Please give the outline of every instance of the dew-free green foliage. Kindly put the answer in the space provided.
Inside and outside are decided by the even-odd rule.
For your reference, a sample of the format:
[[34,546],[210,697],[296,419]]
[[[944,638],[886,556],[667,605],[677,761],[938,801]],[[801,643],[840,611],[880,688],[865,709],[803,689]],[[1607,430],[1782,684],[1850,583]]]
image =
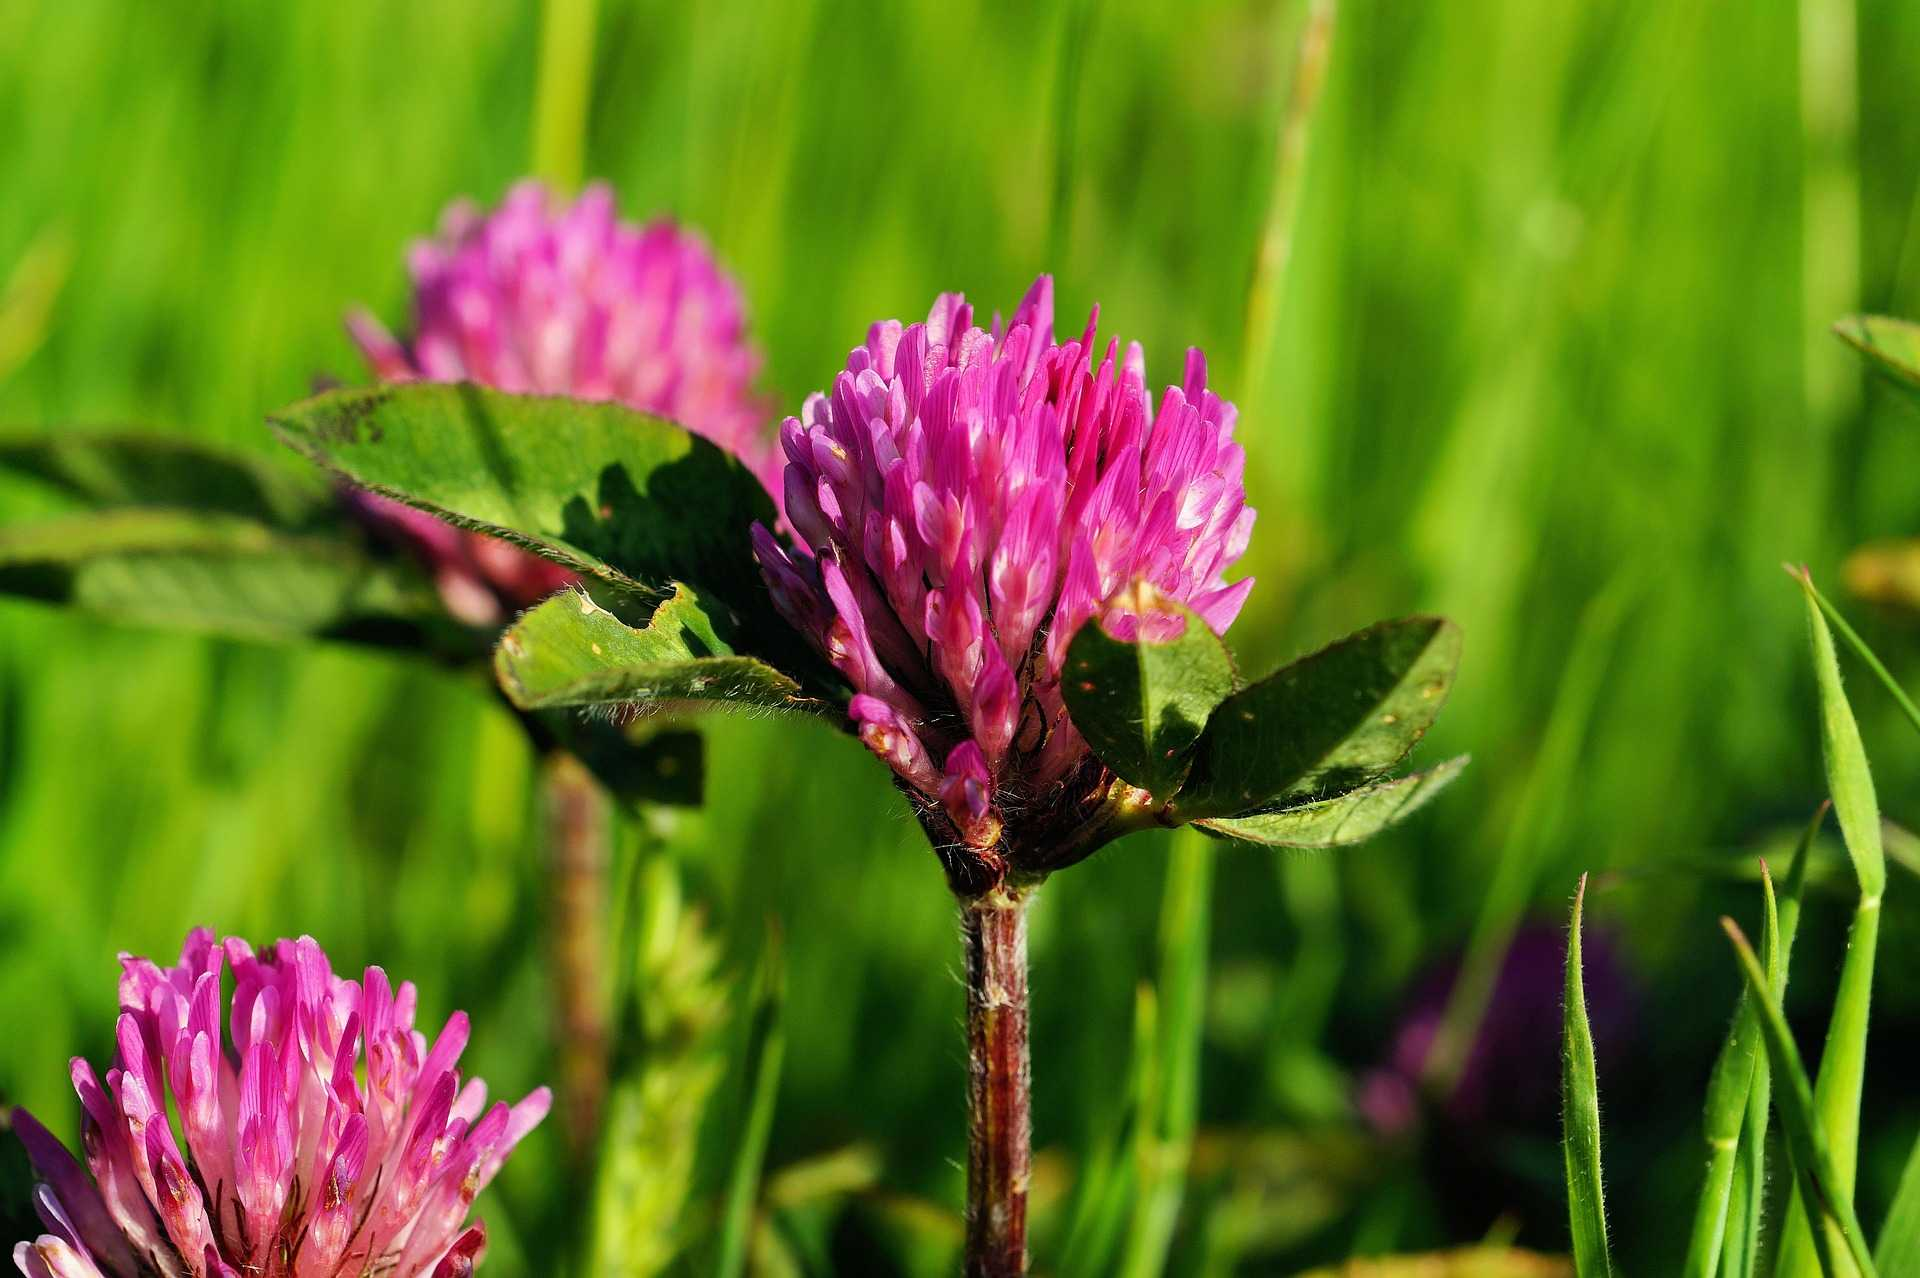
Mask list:
[[1836,818],[1842,831],[1863,898],[1877,904],[1886,887],[1886,868],[1880,828],[1880,812],[1871,774],[1855,717],[1844,692],[1831,632],[1808,580],[1803,577],[1806,598],[1807,624],[1819,694],[1821,745]]
[[[1067,650],[1062,690],[1075,723],[1096,755],[1122,779],[1147,791],[1165,821],[1198,821],[1207,832],[1271,846],[1330,847],[1362,842],[1415,812],[1459,774],[1464,757],[1419,774],[1373,785],[1361,785],[1399,762],[1430,726],[1453,679],[1459,631],[1441,618],[1386,622],[1303,659],[1250,687],[1241,687],[1230,652],[1196,614],[1137,582],[1110,601],[1108,613],[1082,627]],[[1118,639],[1108,630],[1114,615],[1141,620],[1132,640]],[[1170,619],[1181,623],[1170,633],[1161,632]],[[1196,761],[1202,770],[1186,785]]]
[[1887,1274],[1909,1272],[1920,1263],[1920,1142],[1917,1142],[1913,1153],[1909,1155],[1898,1189],[1876,1242],[1874,1257],[1876,1266]]
[[[1686,1260],[1685,1274],[1707,1276],[1724,1271],[1736,1278],[1752,1273],[1757,1263],[1761,1220],[1765,1204],[1765,1136],[1770,1110],[1769,1075],[1757,1010],[1744,990],[1737,999],[1733,1021],[1709,1079],[1701,1128],[1708,1159]],[[1768,878],[1762,947],[1770,986],[1783,991],[1797,925],[1807,860],[1829,805],[1823,803],[1810,821],[1794,851],[1787,878],[1784,903],[1777,903]]]
[[[1831,798],[1816,811],[1793,854],[1784,906],[1778,905],[1765,861],[1760,868],[1765,907],[1762,964],[1731,917],[1721,917],[1747,984],[1707,1086],[1703,1131],[1709,1157],[1688,1246],[1686,1274],[1747,1276],[1760,1271],[1761,1239],[1768,1201],[1765,1132],[1770,1105],[1781,1114],[1794,1182],[1785,1196],[1771,1274],[1829,1278],[1876,1273],[1855,1202],[1872,989],[1886,871],[1879,808],[1860,731],[1843,687],[1829,617],[1905,713],[1912,705],[1878,658],[1801,569],[1794,574],[1802,589],[1819,701],[1820,736]],[[1828,806],[1835,808],[1861,893],[1850,930],[1816,1081],[1810,1080],[1781,1007],[1797,932],[1808,859]],[[1578,1072],[1570,1068],[1563,1130],[1577,1261],[1584,1273],[1595,1261],[1582,1259],[1583,1208],[1598,1213],[1598,1194],[1586,1197],[1576,1163],[1592,1146],[1597,1169],[1597,1132],[1589,1136],[1585,1108],[1572,1102]],[[1883,1228],[1880,1263],[1898,1268],[1911,1262],[1920,1195],[1905,1174]],[[1579,950],[1577,897],[1566,1007],[1570,1063],[1576,1059],[1577,992],[1572,983]]]
[[784,973],[777,935],[770,935],[752,984],[739,1057],[742,1088],[733,1110],[738,1120],[730,1142],[732,1151],[713,1270],[715,1278],[737,1278],[744,1269],[757,1224],[756,1217],[765,1156],[775,1112],[785,1039],[783,1022]]
[[245,638],[360,637],[407,646],[431,646],[423,636],[438,628],[438,601],[417,574],[393,570],[352,545],[333,539],[290,536],[229,518],[164,511],[119,511],[0,531],[0,593],[71,605],[110,622],[204,631]]
[[[1857,723],[1844,691],[1831,632],[1806,574],[1801,575],[1820,709],[1820,739],[1833,806],[1861,891],[1830,1016],[1813,1097],[1834,1170],[1834,1192],[1851,1195],[1855,1182],[1871,999],[1886,876],[1877,798]],[[1815,1275],[1804,1200],[1797,1200],[1786,1221],[1777,1271],[1785,1278]],[[1820,1250],[1830,1255],[1841,1250],[1837,1240],[1827,1240]]]
[[[1469,1176],[1353,1121],[1353,1085],[1387,1055],[1408,984],[1467,937],[1498,873],[1516,921],[1564,922],[1564,889],[1581,866],[1616,869],[1604,917],[1640,993],[1629,1064],[1704,1083],[1739,983],[1707,919],[1752,913],[1751,853],[1786,848],[1823,793],[1804,640],[1777,562],[1807,560],[1841,605],[1839,557],[1865,539],[1915,533],[1920,442],[1911,401],[1827,332],[1847,312],[1920,315],[1913,85],[1920,80],[1920,9],[1818,0],[1728,15],[1708,1],[1322,5],[1324,90],[1282,160],[1304,4],[1038,5],[1020,14],[919,1],[877,7],[601,2],[579,171],[613,180],[628,215],[669,211],[701,227],[743,282],[778,403],[794,412],[879,317],[917,318],[942,287],[1004,311],[1043,265],[1056,271],[1064,326],[1097,297],[1106,329],[1143,341],[1156,390],[1195,343],[1241,414],[1259,586],[1228,639],[1251,674],[1381,616],[1426,609],[1459,621],[1471,655],[1420,762],[1475,753],[1448,796],[1353,857],[1217,849],[1196,1161],[1176,1227],[1175,1254],[1202,1272],[1303,1272],[1367,1253],[1452,1251],[1506,1220],[1531,1252],[1568,1249],[1553,1129],[1473,1144],[1490,1157]],[[0,415],[7,428],[117,426],[185,433],[299,471],[260,424],[322,374],[369,379],[338,323],[350,301],[404,323],[403,251],[458,193],[490,202],[530,165],[542,17],[533,4],[82,6],[0,4]],[[0,1092],[74,1132],[66,1056],[107,1053],[117,950],[159,951],[197,921],[263,937],[313,931],[341,961],[380,962],[419,981],[424,1011],[473,1014],[472,1065],[506,1095],[551,1077],[533,759],[515,720],[477,683],[341,645],[298,650],[174,636],[0,602],[0,1017]],[[788,1044],[766,1164],[775,1177],[859,1142],[889,1192],[842,1188],[771,1215],[784,1249],[826,1272],[951,1273],[958,1061],[948,906],[883,769],[842,736],[737,715],[703,721],[717,803],[674,820],[671,845],[727,954],[753,954],[772,908],[788,930]],[[1125,1112],[1137,990],[1157,984],[1164,847],[1150,834],[1049,885],[1032,923],[1042,1173],[1072,1177]],[[1653,1085],[1607,1101],[1608,1205],[1623,1273],[1675,1272],[1701,1172],[1698,1087]],[[1857,1198],[1869,1226],[1885,1217],[1920,1116],[1903,1078],[1913,895],[1896,864],[1884,922]],[[537,1131],[485,1198],[491,1278],[596,1271],[552,1258],[583,1230],[551,1130]],[[1830,886],[1849,877],[1831,837],[1816,850],[1787,1012],[1809,1051],[1819,1043],[1845,941]],[[1857,677],[1851,687],[1890,819],[1915,825],[1914,747]],[[1250,340],[1246,316],[1274,190],[1298,207]],[[1908,629],[1852,609],[1896,678],[1920,685],[1920,647]],[[0,481],[0,523],[50,513],[39,486]],[[0,1136],[0,1215],[23,1230],[24,1186]],[[1627,569],[1641,574],[1611,630],[1596,603]],[[1057,1198],[1035,1220],[1061,1237]]]
[[[484,665],[488,638],[449,617],[435,589],[411,557],[398,547],[377,548],[322,477],[179,437],[62,432],[0,439],[0,473],[17,476],[51,502],[50,514],[0,525],[0,594],[70,605],[108,624],[195,631],[268,642],[344,641],[405,652],[457,667]],[[573,704],[552,698],[522,703],[528,735],[544,749],[561,745],[583,757],[610,793],[625,801],[699,802],[704,772],[699,738],[647,725],[585,720],[553,707]]]
[[0,592],[75,606],[99,619],[263,639],[334,637],[445,651],[462,646],[426,580],[406,562],[376,554],[321,481],[249,456],[179,438],[63,431],[0,438],[0,474],[14,477],[49,507],[40,517],[0,524]]
[[329,392],[276,412],[270,422],[284,441],[317,464],[363,487],[430,511],[464,527],[499,535],[613,587],[659,595],[676,576],[691,577],[725,600],[741,602],[756,584],[748,541],[751,523],[773,521],[773,505],[753,476],[719,449],[678,427],[618,405],[508,394],[469,384],[413,383]]
[[1180,799],[1180,810],[1190,818],[1230,816],[1288,797],[1347,790],[1390,769],[1410,752],[1436,718],[1451,686],[1460,652],[1460,631],[1452,623],[1437,617],[1380,623],[1299,660],[1235,693],[1214,711],[1197,745],[1194,772]]
[[1841,613],[1814,584],[1809,574],[1800,578],[1803,587],[1810,595],[1833,630],[1843,638],[1856,657],[1866,666],[1915,730],[1920,732],[1920,709],[1883,663]]
[[1235,818],[1218,818],[1196,822],[1204,830],[1271,846],[1307,848],[1339,847],[1362,842],[1413,814],[1459,775],[1469,760],[1464,755],[1430,769],[1330,798]]
[[1141,1074],[1141,1104],[1135,1114],[1132,1191],[1129,1215],[1114,1272],[1120,1278],[1149,1278],[1166,1270],[1179,1222],[1179,1213],[1191,1179],[1191,1158],[1199,1119],[1207,979],[1209,967],[1208,936],[1216,851],[1192,831],[1176,834],[1168,859],[1160,925],[1158,982],[1141,1029],[1147,1032],[1135,1063]]
[[1842,1181],[1817,1112],[1815,1097],[1804,1066],[1765,973],[1737,924],[1722,920],[1747,982],[1748,993],[1758,1007],[1778,1107],[1796,1177],[1797,1199],[1817,1226],[1812,1244],[1821,1272],[1832,1278],[1854,1271],[1869,1278],[1875,1273],[1851,1199],[1851,1191]]
[[657,847],[645,847],[628,860],[620,884],[614,943],[630,959],[616,974],[614,997],[618,1029],[590,1204],[582,1215],[588,1233],[580,1250],[584,1272],[615,1278],[647,1278],[662,1273],[701,1236],[688,1219],[702,1119],[726,1071],[725,1046],[730,990],[708,919],[686,901],[677,870]]
[[1561,1093],[1563,1112],[1563,1151],[1574,1264],[1578,1278],[1605,1278],[1613,1271],[1608,1243],[1601,1156],[1601,1133],[1594,1051],[1583,987],[1581,921],[1587,878],[1581,877],[1572,909],[1566,965],[1561,1068]]
[[1137,618],[1174,618],[1179,622],[1178,633],[1163,637],[1143,623],[1132,641],[1114,637],[1104,616],[1087,623],[1075,636],[1066,655],[1062,690],[1075,726],[1097,755],[1123,779],[1165,801],[1178,791],[1192,763],[1192,750],[1213,711],[1239,684],[1228,648],[1195,613],[1141,582],[1124,598],[1124,611]]
[[33,479],[88,510],[105,511],[127,508],[187,509],[238,516],[281,529],[292,530],[334,522],[335,502],[321,478],[310,473],[294,470],[253,454],[214,447],[191,437],[59,430],[0,437],[0,470]]

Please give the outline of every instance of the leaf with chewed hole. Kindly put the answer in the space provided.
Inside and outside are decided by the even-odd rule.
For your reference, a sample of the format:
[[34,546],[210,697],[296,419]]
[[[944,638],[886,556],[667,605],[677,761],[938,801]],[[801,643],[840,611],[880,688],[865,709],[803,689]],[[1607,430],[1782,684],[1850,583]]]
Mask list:
[[758,659],[734,653],[718,636],[697,595],[686,585],[676,585],[672,596],[658,606],[644,628],[631,627],[579,590],[564,591],[525,613],[506,633],[495,652],[494,671],[509,700],[523,711],[556,707],[627,707],[643,711],[728,704],[771,709],[813,709],[795,681]]
[[1113,595],[1096,618],[1081,627],[1068,647],[1061,689],[1074,725],[1098,758],[1121,778],[1163,800],[1172,797],[1191,766],[1192,750],[1214,709],[1235,690],[1234,667],[1222,642],[1198,615],[1141,580]]
[[1357,845],[1412,815],[1458,776],[1470,760],[1462,755],[1433,768],[1329,798],[1274,811],[1233,818],[1206,819],[1195,823],[1204,831],[1272,847],[1327,848]]
[[1300,660],[1231,696],[1215,710],[1197,746],[1193,770],[1176,806],[1185,819],[1241,815],[1288,797],[1336,794],[1379,777],[1408,754],[1434,721],[1452,684],[1460,652],[1460,632],[1452,622],[1436,617],[1417,617],[1379,623]]

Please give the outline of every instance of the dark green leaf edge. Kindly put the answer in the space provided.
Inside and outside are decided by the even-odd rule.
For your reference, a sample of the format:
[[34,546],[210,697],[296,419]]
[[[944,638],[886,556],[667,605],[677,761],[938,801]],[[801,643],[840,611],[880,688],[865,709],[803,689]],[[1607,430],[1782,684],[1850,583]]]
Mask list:
[[1426,770],[1323,799],[1230,818],[1206,818],[1193,823],[1209,833],[1268,846],[1310,849],[1350,846],[1363,841],[1411,817],[1461,774],[1471,757],[1462,755]]
[[[1456,676],[1462,635],[1458,626],[1448,618],[1427,614],[1416,615],[1380,621],[1349,634],[1276,669],[1262,679],[1241,687],[1217,708],[1195,748],[1195,763],[1188,790],[1176,800],[1184,821],[1231,817],[1257,812],[1274,799],[1291,794],[1305,800],[1330,797],[1382,778],[1412,755],[1449,699]],[[1437,690],[1430,695],[1431,710],[1402,742],[1396,755],[1361,774],[1338,777],[1339,784],[1304,793],[1295,788],[1306,778],[1296,778],[1266,799],[1237,804],[1226,803],[1223,796],[1207,792],[1208,778],[1203,775],[1216,724],[1234,709],[1238,700],[1258,693],[1262,686],[1349,646],[1361,643],[1389,628],[1431,623],[1434,632],[1423,654],[1440,644],[1451,658]]]
[[[314,413],[324,400],[337,399],[344,403],[365,403],[358,411],[368,417],[382,400],[367,398],[370,387],[328,391],[298,402],[267,418],[268,427],[282,443],[340,482],[423,511],[455,527],[503,540],[582,575],[592,577],[641,600],[660,601],[670,594],[668,587],[634,578],[605,561],[561,539],[538,536],[510,526],[475,518],[389,485],[364,480],[334,457],[310,429],[293,420],[296,413]],[[531,396],[526,398],[565,399],[557,396]]]

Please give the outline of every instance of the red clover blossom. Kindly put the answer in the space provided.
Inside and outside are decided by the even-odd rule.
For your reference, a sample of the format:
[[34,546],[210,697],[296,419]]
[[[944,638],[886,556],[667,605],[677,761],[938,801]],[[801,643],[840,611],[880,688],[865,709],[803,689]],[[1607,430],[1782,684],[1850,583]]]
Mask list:
[[[789,551],[765,528],[756,528],[756,550],[776,604],[853,686],[850,714],[864,743],[971,849],[991,855],[1019,814],[1068,808],[1094,791],[1105,775],[1069,719],[1060,688],[1064,653],[1076,629],[1125,587],[1139,580],[1192,609],[1218,634],[1231,625],[1253,583],[1223,578],[1247,547],[1255,512],[1245,504],[1242,448],[1231,438],[1237,410],[1206,388],[1205,357],[1190,350],[1183,380],[1153,402],[1139,345],[1096,351],[1097,307],[1081,336],[1061,343],[1054,330],[1052,280],[1042,275],[1006,324],[981,329],[961,294],[942,294],[924,324],[877,323],[826,394],[814,394],[783,428],[785,513],[802,545]],[[1106,622],[1121,637],[1143,621],[1138,610]]]
[[[614,401],[673,420],[735,454],[778,495],[778,452],[769,429],[772,407],[752,389],[761,356],[747,335],[745,306],[739,289],[698,236],[663,218],[643,227],[618,219],[611,189],[597,184],[566,206],[545,185],[528,180],[515,186],[491,215],[462,200],[445,211],[439,237],[416,244],[408,257],[413,283],[414,336],[403,344],[365,310],[349,316],[349,329],[377,375],[386,380],[471,381],[504,391]],[[360,494],[358,505],[408,540],[435,571],[450,611],[477,624],[495,624],[503,612],[535,602],[573,580],[563,569],[503,542],[450,528],[432,516],[377,496]]]
[[[483,1225],[465,1225],[471,1205],[519,1140],[545,1116],[551,1100],[544,1087],[514,1105],[488,1104],[484,1082],[460,1077],[454,1067],[468,1040],[468,1017],[456,1011],[431,1045],[413,1026],[418,996],[411,982],[395,988],[377,966],[357,981],[336,977],[313,939],[282,940],[257,955],[244,940],[191,932],[174,968],[123,954],[115,1061],[102,1080],[84,1059],[74,1058],[70,1072],[83,1106],[85,1169],[32,1115],[16,1110],[13,1121],[42,1179],[34,1202],[47,1233],[15,1247],[12,1258],[26,1278],[366,1278],[466,1278],[486,1247]],[[231,997],[222,997],[223,969],[231,969]]]

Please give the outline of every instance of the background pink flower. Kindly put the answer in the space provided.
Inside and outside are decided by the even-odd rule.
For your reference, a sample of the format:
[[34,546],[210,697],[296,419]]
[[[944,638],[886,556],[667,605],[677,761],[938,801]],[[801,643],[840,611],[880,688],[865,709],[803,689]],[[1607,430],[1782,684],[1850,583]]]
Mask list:
[[[469,1209],[518,1141],[547,1114],[551,1095],[542,1087],[515,1105],[488,1104],[485,1083],[454,1070],[470,1031],[465,1013],[454,1013],[431,1044],[413,1027],[418,995],[410,982],[395,988],[377,966],[357,981],[336,977],[315,940],[281,940],[257,955],[244,940],[191,932],[173,968],[123,954],[115,1057],[103,1080],[83,1058],[70,1064],[82,1106],[85,1168],[31,1115],[16,1109],[13,1121],[41,1178],[34,1202],[47,1233],[15,1247],[14,1262],[28,1278],[129,1278],[154,1273],[174,1278],[458,1278],[471,1273],[485,1249],[484,1226],[466,1224]],[[231,995],[223,995],[223,970],[231,970]]]
[[[615,401],[677,422],[739,457],[779,498],[779,455],[771,429],[772,405],[752,388],[762,359],[747,335],[742,293],[697,235],[664,219],[642,226],[619,220],[610,188],[592,185],[569,205],[538,181],[516,184],[491,215],[464,200],[447,208],[439,235],[411,248],[413,335],[399,341],[370,313],[358,309],[347,318],[350,331],[377,375],[386,380],[472,381],[505,391]],[[451,612],[475,624],[489,624],[571,582],[572,576],[546,561],[493,539],[449,529],[433,517],[370,494],[360,499],[360,509],[409,542],[434,571]]]

